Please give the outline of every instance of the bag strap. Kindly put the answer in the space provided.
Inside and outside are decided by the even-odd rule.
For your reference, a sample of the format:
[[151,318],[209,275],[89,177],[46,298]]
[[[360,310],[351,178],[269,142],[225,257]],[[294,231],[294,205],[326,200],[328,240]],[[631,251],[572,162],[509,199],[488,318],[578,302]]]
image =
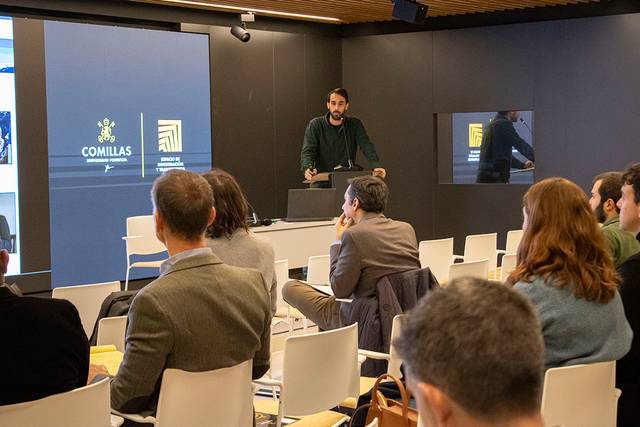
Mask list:
[[394,381],[398,387],[401,394],[402,400],[402,412],[403,420],[408,420],[409,404],[409,396],[407,391],[402,383],[395,376],[387,374],[382,374],[377,379],[372,390],[373,395],[371,404],[374,405],[374,398],[377,404],[377,393],[379,385],[383,380],[388,378]]
[[367,403],[365,404],[364,404],[355,409],[355,410],[351,415],[349,423],[349,427],[353,427],[353,424],[356,414],[360,411],[367,408],[369,408],[373,405],[371,403]]

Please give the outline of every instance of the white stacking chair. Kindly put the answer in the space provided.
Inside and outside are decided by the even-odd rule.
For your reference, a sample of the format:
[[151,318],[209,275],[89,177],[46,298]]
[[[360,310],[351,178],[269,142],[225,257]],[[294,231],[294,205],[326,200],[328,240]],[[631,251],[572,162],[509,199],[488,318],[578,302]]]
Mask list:
[[283,299],[282,292],[283,286],[289,279],[289,268],[288,259],[275,261],[275,270],[277,281],[277,309],[272,321],[272,325],[282,322],[286,322],[289,327],[289,332],[293,332],[293,324],[295,320],[302,320],[303,324],[303,331],[307,332],[308,324],[307,319],[299,310],[292,307]]
[[[401,323],[406,314],[395,315],[392,323],[391,338],[391,343],[389,353],[384,353],[362,349],[358,350],[359,357],[381,360],[387,360],[388,364],[387,370],[387,374],[391,375],[397,378],[401,378],[402,374],[400,368],[402,361],[397,352],[396,348],[393,344],[394,339],[401,334]],[[366,393],[372,389],[377,378],[367,377],[360,377],[360,394]],[[349,408],[355,409],[357,404],[357,398],[349,398],[342,402],[341,406]]]
[[159,268],[164,260],[150,261],[139,261],[131,263],[131,255],[150,255],[163,253],[167,250],[163,243],[158,240],[155,233],[155,223],[152,215],[128,217],[126,220],[126,231],[127,235],[121,238],[125,241],[126,246],[127,266],[125,284],[125,290],[128,290],[128,282],[131,268]]
[[311,284],[318,285],[329,285],[330,283],[329,274],[330,276],[330,259],[329,255],[322,255],[320,256],[312,256],[308,258],[307,271],[307,282]]
[[453,252],[454,238],[445,238],[447,239],[427,240],[419,242],[419,257],[422,269],[428,266],[440,284],[444,284],[448,281],[449,265],[454,262],[455,258],[462,258],[458,256],[454,256]]
[[127,316],[117,316],[113,317],[106,317],[99,320],[96,345],[115,345],[116,349],[121,352],[125,352],[125,340],[127,320]]
[[142,416],[138,414],[127,414],[112,410],[113,413],[138,423],[150,423],[157,427],[208,427],[213,425],[226,426],[251,426],[253,422],[252,391],[252,361],[248,360],[232,367],[202,372],[189,372],[177,369],[165,369],[162,378],[156,416]]
[[87,337],[91,336],[95,324],[102,304],[106,297],[113,292],[121,291],[120,282],[116,281],[95,284],[61,287],[54,288],[52,292],[52,297],[55,298],[68,300],[75,306],[79,313],[81,321]]
[[[399,314],[393,318],[391,334],[391,343],[389,353],[383,353],[361,349],[357,350],[359,354],[368,358],[388,361],[387,374],[400,378],[402,375],[400,369],[403,360],[398,355],[396,347],[393,345],[393,341],[400,335],[402,320],[407,314]],[[375,380],[371,383],[372,387]]]
[[119,426],[124,421],[119,417],[110,415],[110,380],[106,378],[98,382],[63,393],[57,394],[33,401],[9,405],[0,406],[0,425],[8,427],[96,427]]
[[583,427],[616,427],[617,401],[620,394],[619,390],[615,389],[615,361],[599,363],[570,366],[546,370],[542,399],[541,413],[546,426]]
[[514,254],[516,253],[524,232],[523,230],[511,230],[507,232],[507,234],[505,250],[498,250],[497,252],[501,254]]
[[515,269],[517,262],[517,254],[507,254],[503,255],[501,267],[500,272],[500,281],[504,282],[512,271]]
[[464,257],[464,262],[469,262],[483,260],[488,260],[488,271],[494,275],[497,267],[497,233],[490,233],[488,234],[468,235],[465,240]]
[[449,282],[457,278],[468,276],[473,277],[480,278],[486,280],[488,279],[488,272],[489,264],[488,260],[484,259],[484,260],[451,264],[449,268]]
[[[357,342],[357,323],[349,326],[333,330],[311,334],[286,337],[283,352],[272,353],[272,363],[271,376],[255,381],[257,385],[270,388],[275,386],[280,389],[276,427],[281,427],[283,416],[301,417],[323,412],[323,422],[319,425],[337,425],[349,418],[327,410],[338,405],[348,397],[359,396],[359,370]],[[255,400],[256,410],[263,413],[260,406],[271,402],[262,400]]]

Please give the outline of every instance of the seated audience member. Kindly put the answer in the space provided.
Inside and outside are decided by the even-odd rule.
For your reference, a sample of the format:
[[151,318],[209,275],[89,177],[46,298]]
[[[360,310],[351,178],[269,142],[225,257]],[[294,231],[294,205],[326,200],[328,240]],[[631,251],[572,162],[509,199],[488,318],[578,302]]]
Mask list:
[[0,391],[0,406],[33,400],[68,391],[87,385],[89,361],[89,344],[77,310],[74,305],[67,300],[21,296],[17,286],[9,286],[4,281],[10,256],[6,250],[0,250],[0,334],[4,343],[0,354],[0,364],[3,370]]
[[254,268],[261,272],[269,288],[271,299],[271,310],[275,315],[277,300],[277,281],[274,268],[275,261],[273,248],[268,242],[261,240],[250,232],[247,224],[248,212],[248,206],[244,195],[239,185],[233,176],[220,169],[215,169],[202,175],[212,187],[216,217],[213,223],[207,228],[206,237],[206,244],[224,263],[235,266],[249,268]]
[[617,290],[619,281],[606,243],[583,192],[577,185],[563,178],[549,178],[532,185],[523,198],[524,232],[517,254],[518,264],[507,281],[530,299],[538,310],[545,346],[545,368],[616,360],[625,355],[630,348],[632,333],[626,318],[620,296]]
[[351,304],[338,302],[335,298],[348,298],[352,299],[376,297],[376,284],[382,277],[395,273],[420,269],[416,236],[412,226],[406,223],[386,218],[383,214],[388,199],[389,191],[383,180],[372,176],[361,176],[351,179],[344,196],[343,212],[336,225],[336,239],[330,248],[330,284],[335,296],[328,296],[299,281],[290,281],[284,286],[283,293],[284,299],[324,330],[339,328],[349,324]]
[[590,206],[595,215],[598,222],[602,224],[602,230],[612,254],[616,268],[630,256],[640,252],[640,242],[637,241],[634,235],[620,228],[619,209],[616,204],[621,197],[622,174],[618,172],[609,172],[598,175],[594,180],[589,202]]
[[[626,315],[634,334],[634,338],[629,353],[618,361],[616,368],[617,386],[623,391],[618,404],[618,427],[640,426],[640,294],[640,252],[628,258],[618,269],[622,279],[620,291]],[[636,239],[640,238],[640,162],[628,168],[622,179],[622,196],[618,203],[620,210],[620,227],[636,236]]]
[[424,425],[431,427],[482,427],[499,426],[522,427],[542,427],[540,403],[543,369],[543,343],[535,310],[526,299],[508,287],[498,283],[475,278],[454,279],[448,286],[428,293],[403,321],[401,334],[394,343],[406,369],[407,382],[414,395]]
[[170,257],[160,267],[160,277],[142,289],[133,300],[128,316],[125,353],[117,375],[111,383],[111,406],[122,412],[135,413],[153,411],[156,407],[163,369],[174,368],[197,372],[229,367],[253,358],[253,377],[258,378],[268,370],[271,314],[268,294],[262,275],[258,271],[225,265],[205,244],[205,231],[215,217],[211,188],[203,177],[188,171],[170,170],[155,180],[152,191],[157,238],[166,245]]

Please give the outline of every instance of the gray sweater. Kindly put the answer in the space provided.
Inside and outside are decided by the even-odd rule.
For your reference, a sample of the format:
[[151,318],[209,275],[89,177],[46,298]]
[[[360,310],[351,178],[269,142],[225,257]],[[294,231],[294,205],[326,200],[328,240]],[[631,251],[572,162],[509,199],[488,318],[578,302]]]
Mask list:
[[528,297],[537,309],[539,315],[545,346],[545,368],[618,360],[629,351],[633,334],[625,316],[623,305],[618,291],[610,302],[603,304],[576,298],[570,290],[551,286],[539,277],[532,282],[519,282],[513,287]]
[[270,287],[269,291],[271,300],[271,308],[272,314],[275,314],[277,301],[277,281],[275,273],[275,257],[273,248],[269,243],[256,237],[253,232],[248,232],[242,229],[238,229],[230,238],[224,237],[213,239],[207,238],[206,243],[217,256],[225,263],[233,266],[257,269],[262,275],[266,284]]

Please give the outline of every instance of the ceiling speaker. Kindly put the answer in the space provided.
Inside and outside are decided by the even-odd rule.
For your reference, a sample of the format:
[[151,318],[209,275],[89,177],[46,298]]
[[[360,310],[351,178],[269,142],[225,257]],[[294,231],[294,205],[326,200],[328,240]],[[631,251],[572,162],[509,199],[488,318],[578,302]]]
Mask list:
[[423,24],[426,18],[428,6],[418,3],[414,0],[394,0],[392,16],[397,19],[414,24]]

